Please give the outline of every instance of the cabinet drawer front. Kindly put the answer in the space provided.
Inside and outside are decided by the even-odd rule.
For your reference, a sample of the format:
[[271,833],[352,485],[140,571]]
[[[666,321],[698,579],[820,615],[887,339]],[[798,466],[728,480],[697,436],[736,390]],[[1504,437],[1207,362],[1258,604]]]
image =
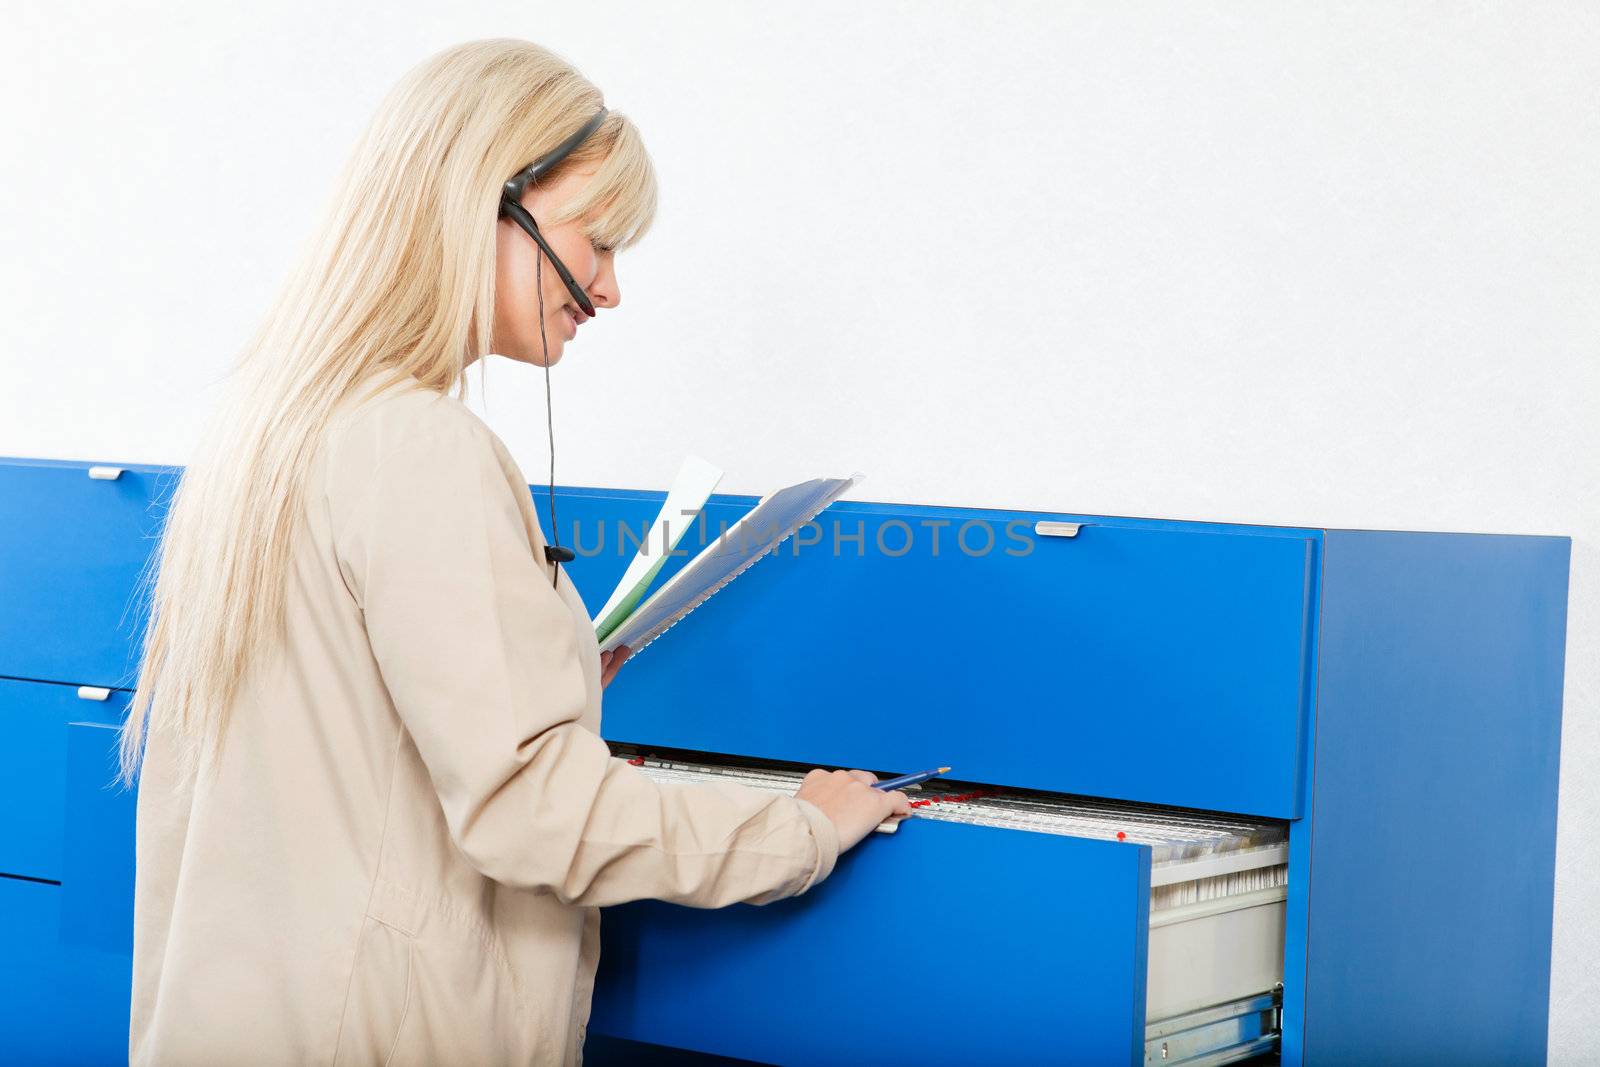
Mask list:
[[[616,741],[898,772],[948,764],[961,779],[1281,818],[1297,817],[1316,540],[1297,536],[1085,524],[1074,537],[1040,537],[1015,513],[840,504],[822,514],[820,541],[796,552],[790,541],[723,589],[622,670],[607,691],[603,733]],[[593,546],[598,522],[626,513],[636,523],[639,503],[576,497],[561,503],[561,520]],[[598,608],[622,563],[611,549],[573,564],[575,580]],[[987,554],[981,527],[960,538],[968,514],[987,521],[996,543]],[[744,509],[715,504],[707,510],[713,532]],[[927,522],[945,522],[936,551]]]
[[72,1061],[62,1050],[67,1012],[62,1001],[56,940],[59,923],[60,886],[0,877],[0,1050],[0,1058],[13,1063],[59,1063]]
[[74,721],[67,728],[67,784],[64,807],[61,926],[62,946],[132,957],[137,793],[116,783],[119,731],[113,726]]
[[131,956],[84,950],[63,943],[59,937],[62,887],[0,877],[0,1063],[44,1066],[123,1063],[127,1062],[131,979]]
[[914,821],[890,837],[872,837],[841,858],[832,876],[799,898],[705,911],[650,901],[606,909],[602,918],[602,949],[590,1030],[598,1034],[780,1064],[900,1062],[978,1063],[995,1061],[1103,1064],[1136,1062],[1143,1048],[1150,849],[1136,846],[959,824]]
[[35,465],[0,462],[0,605],[0,676],[115,687],[134,685],[135,651],[142,640],[146,611],[134,598],[138,576],[155,549],[164,513],[162,498],[175,475],[158,468],[126,469],[115,479],[89,477],[90,464]]
[[[74,686],[0,679],[0,874],[59,881],[62,877],[64,818],[68,756],[68,723],[78,721],[121,722],[131,699],[127,692],[113,691],[105,701],[81,698]],[[114,775],[114,767],[103,776],[102,785]]]

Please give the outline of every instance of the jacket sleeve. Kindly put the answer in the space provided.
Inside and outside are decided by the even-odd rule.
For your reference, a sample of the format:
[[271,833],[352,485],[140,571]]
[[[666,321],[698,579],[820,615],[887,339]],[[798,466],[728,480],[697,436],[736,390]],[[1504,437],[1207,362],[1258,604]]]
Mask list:
[[579,723],[588,697],[578,641],[590,640],[536,558],[516,495],[485,428],[455,417],[431,421],[381,460],[354,503],[330,506],[338,564],[362,611],[373,655],[400,717],[428,769],[454,842],[478,871],[503,884],[548,891],[570,905],[608,905],[650,897],[708,909],[742,901],[758,904],[803,892],[830,874],[838,855],[838,832],[818,807],[797,798],[729,784],[661,785],[611,753],[600,737]]

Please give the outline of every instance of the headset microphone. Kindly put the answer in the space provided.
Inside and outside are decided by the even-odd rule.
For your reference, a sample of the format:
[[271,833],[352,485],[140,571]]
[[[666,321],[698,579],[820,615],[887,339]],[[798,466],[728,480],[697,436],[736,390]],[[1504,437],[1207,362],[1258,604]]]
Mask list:
[[545,328],[542,282],[542,262],[548,257],[567,291],[585,315],[593,316],[594,307],[588,295],[551,248],[532,217],[521,205],[520,200],[528,185],[547,175],[580,144],[599,128],[607,116],[607,108],[601,107],[585,124],[545,155],[534,161],[506,182],[501,190],[499,214],[508,217],[534,240],[541,254],[536,255],[536,282],[541,340],[543,346],[548,434],[550,451],[549,496],[553,544],[544,549],[547,561],[555,565],[552,580],[553,587],[559,588],[560,565],[576,558],[573,551],[561,545],[554,496],[554,471],[555,463],[548,344]]

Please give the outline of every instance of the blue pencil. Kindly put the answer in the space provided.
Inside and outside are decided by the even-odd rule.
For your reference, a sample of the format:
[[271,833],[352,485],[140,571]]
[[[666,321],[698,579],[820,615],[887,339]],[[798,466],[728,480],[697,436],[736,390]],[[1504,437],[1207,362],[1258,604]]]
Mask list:
[[873,788],[881,790],[899,789],[906,786],[918,784],[932,778],[949,772],[951,768],[947,766],[904,775],[874,783]]

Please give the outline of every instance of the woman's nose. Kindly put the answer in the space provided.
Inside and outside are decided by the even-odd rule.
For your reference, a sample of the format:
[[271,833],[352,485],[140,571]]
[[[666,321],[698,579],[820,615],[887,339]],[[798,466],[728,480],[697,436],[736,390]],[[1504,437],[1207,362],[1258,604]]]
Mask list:
[[593,283],[588,289],[588,294],[595,305],[613,308],[620,304],[620,291],[617,281],[612,257],[608,255],[603,258]]

